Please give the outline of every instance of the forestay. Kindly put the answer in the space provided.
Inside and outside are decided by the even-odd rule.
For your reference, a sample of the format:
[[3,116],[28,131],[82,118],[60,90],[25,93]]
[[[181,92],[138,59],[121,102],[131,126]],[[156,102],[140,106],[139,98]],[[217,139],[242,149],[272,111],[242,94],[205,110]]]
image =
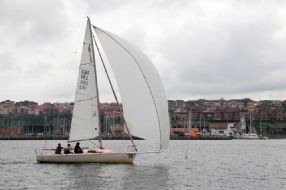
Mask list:
[[157,71],[149,59],[138,49],[123,39],[111,33],[95,27],[95,31],[102,47],[111,66],[117,82],[121,98],[125,118],[132,135],[153,141],[156,143],[160,144],[160,149],[168,147],[170,128],[169,121],[168,108],[167,101],[165,96],[164,89]]
[[94,59],[93,41],[91,31],[91,26],[88,19],[88,23],[86,28],[80,65],[76,91],[74,108],[69,140],[77,140],[88,139],[93,138],[98,135],[99,128],[99,124],[98,97],[96,78],[95,60]]

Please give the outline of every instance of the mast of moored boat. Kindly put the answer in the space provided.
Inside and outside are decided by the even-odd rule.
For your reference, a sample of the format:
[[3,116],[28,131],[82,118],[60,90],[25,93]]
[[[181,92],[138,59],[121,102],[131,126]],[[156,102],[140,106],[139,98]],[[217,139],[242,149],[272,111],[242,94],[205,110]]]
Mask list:
[[187,144],[186,148],[185,159],[188,159],[188,149],[190,137],[190,130],[192,127],[192,117],[191,108],[188,113],[188,117],[187,130],[188,139],[187,140]]
[[98,119],[98,132],[100,148],[102,148],[103,147],[102,142],[101,126],[100,117],[100,111],[99,98],[98,85],[97,76],[97,72],[95,62],[95,57],[94,50],[93,39],[92,41],[93,37],[92,32],[91,26],[92,27],[90,20],[89,16],[88,18],[87,16],[89,29],[90,30],[91,48],[92,58],[94,63],[93,63],[95,75],[96,92],[97,106],[98,111],[97,115]]
[[253,133],[252,132],[252,116],[250,112],[250,121],[249,130],[249,134]]

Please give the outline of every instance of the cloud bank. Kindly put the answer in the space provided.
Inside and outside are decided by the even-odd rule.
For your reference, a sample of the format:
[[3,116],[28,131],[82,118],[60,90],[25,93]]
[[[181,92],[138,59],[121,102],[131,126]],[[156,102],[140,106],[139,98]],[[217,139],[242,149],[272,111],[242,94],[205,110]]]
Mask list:
[[[286,7],[284,1],[251,0],[247,1],[234,0],[226,1],[176,1],[172,0],[138,1],[118,1],[114,0],[104,1],[64,1],[53,0],[45,1],[28,0],[24,1],[19,0],[13,1],[0,1],[0,62],[1,66],[0,75],[0,100],[11,99],[17,101],[27,99],[40,102],[49,101],[73,101],[81,49],[87,14],[91,19],[93,24],[110,31],[126,39],[144,51],[150,58],[158,69],[165,87],[168,99],[196,99],[200,98],[215,99],[222,97],[227,98],[240,98],[249,97],[255,99],[286,99]],[[100,83],[102,101],[112,101],[110,92],[106,87],[106,83]]]

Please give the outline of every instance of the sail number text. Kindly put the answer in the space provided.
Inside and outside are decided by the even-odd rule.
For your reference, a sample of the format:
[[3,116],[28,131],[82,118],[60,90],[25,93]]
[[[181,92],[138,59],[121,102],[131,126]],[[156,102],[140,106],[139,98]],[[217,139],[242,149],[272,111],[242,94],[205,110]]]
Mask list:
[[79,86],[79,90],[83,90],[86,91],[87,89],[88,84],[88,80],[90,72],[90,71],[85,69],[81,69],[80,72]]

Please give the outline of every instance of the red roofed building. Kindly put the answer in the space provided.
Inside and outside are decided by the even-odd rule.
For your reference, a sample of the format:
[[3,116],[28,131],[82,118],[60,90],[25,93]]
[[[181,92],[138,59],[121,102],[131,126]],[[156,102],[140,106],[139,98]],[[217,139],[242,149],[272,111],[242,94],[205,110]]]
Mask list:
[[228,129],[228,124],[226,123],[210,123],[209,125],[209,129],[211,133],[211,135],[220,136],[229,136],[233,135],[233,132],[232,131]]
[[212,129],[227,129],[228,127],[227,123],[210,123],[209,126],[210,131]]

